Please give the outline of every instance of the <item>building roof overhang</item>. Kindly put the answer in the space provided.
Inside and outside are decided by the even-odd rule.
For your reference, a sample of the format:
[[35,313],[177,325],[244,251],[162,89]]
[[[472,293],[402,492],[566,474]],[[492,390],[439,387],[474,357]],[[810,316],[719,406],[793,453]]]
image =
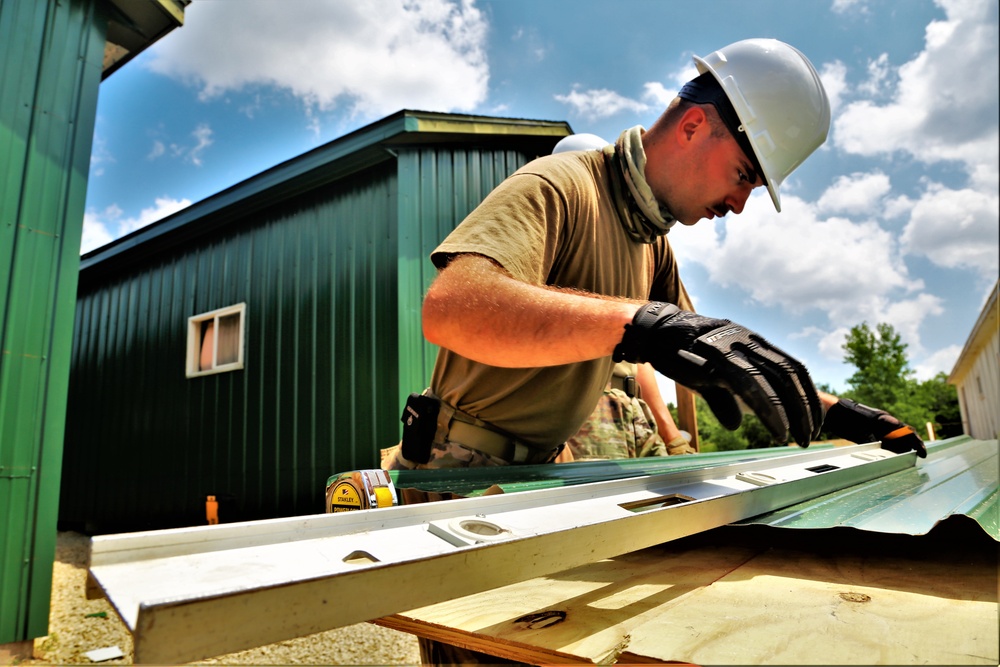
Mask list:
[[462,145],[486,147],[502,146],[539,155],[548,154],[557,141],[573,132],[567,122],[494,117],[408,110],[402,110],[275,166],[173,214],[81,256],[81,277],[102,273],[102,268],[120,268],[121,264],[143,257],[146,251],[161,251],[165,246],[179,244],[240,219],[250,212],[274,205],[381,163],[395,158],[399,151],[423,145]]
[[109,20],[103,59],[102,80],[114,73],[137,55],[167,34],[184,23],[184,10],[191,0],[106,0],[109,11]]

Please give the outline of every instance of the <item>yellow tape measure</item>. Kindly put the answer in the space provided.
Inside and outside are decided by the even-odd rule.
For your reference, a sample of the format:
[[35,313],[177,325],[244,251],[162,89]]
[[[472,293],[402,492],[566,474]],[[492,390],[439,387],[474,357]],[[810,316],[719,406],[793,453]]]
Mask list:
[[387,472],[379,469],[344,472],[327,486],[326,499],[326,509],[328,513],[397,506],[398,500],[395,489]]

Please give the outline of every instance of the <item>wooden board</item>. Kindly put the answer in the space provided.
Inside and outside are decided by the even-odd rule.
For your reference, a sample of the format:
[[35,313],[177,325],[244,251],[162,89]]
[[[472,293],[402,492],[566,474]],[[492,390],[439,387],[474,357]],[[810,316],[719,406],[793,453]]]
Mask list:
[[601,663],[611,662],[627,647],[629,634],[667,609],[681,604],[686,597],[734,571],[758,553],[750,548],[680,550],[656,547],[552,575],[435,605],[380,620],[379,624],[468,648],[534,664],[589,661]]
[[814,550],[797,545],[776,548],[761,543],[688,543],[665,545],[378,620],[379,624],[491,654],[535,664],[680,662],[699,664],[998,664],[997,552],[901,554],[879,548],[823,546]]

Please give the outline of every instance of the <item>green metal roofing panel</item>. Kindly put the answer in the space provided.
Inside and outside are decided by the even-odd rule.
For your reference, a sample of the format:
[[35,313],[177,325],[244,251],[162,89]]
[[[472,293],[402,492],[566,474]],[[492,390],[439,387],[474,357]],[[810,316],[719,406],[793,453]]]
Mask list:
[[952,516],[964,515],[974,520],[995,540],[1000,541],[1000,506],[998,500],[998,440],[974,440],[965,435],[954,438],[928,443],[928,458],[918,459],[915,467],[742,522],[790,528],[825,528],[841,526],[876,532],[920,535],[928,533],[937,524]]
[[[850,527],[884,533],[924,534],[949,516],[964,515],[974,520],[995,540],[1000,541],[1000,506],[998,502],[998,445],[996,440],[981,441],[962,436],[928,443],[928,459],[918,459],[914,467],[742,522],[789,528],[817,528]],[[398,488],[413,488],[433,493],[466,496],[482,495],[491,487],[506,493],[710,467],[748,461],[766,460],[800,452],[794,446],[680,456],[473,469],[390,471],[390,477]],[[834,448],[829,444],[811,446],[810,451]]]

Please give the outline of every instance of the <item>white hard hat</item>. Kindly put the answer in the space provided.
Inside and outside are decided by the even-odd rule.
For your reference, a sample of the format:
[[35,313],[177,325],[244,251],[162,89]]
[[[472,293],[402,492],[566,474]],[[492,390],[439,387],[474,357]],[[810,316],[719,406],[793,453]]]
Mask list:
[[700,73],[710,72],[721,86],[739,119],[740,127],[731,129],[744,132],[755,155],[749,155],[762,169],[769,193],[776,209],[781,210],[778,190],[783,181],[827,139],[830,123],[830,104],[818,74],[808,59],[794,47],[774,39],[750,39],[736,42],[704,57],[695,56],[694,60]]
[[602,148],[610,143],[596,135],[588,133],[580,133],[566,136],[559,141],[552,150],[552,154],[573,151],[597,149]]

